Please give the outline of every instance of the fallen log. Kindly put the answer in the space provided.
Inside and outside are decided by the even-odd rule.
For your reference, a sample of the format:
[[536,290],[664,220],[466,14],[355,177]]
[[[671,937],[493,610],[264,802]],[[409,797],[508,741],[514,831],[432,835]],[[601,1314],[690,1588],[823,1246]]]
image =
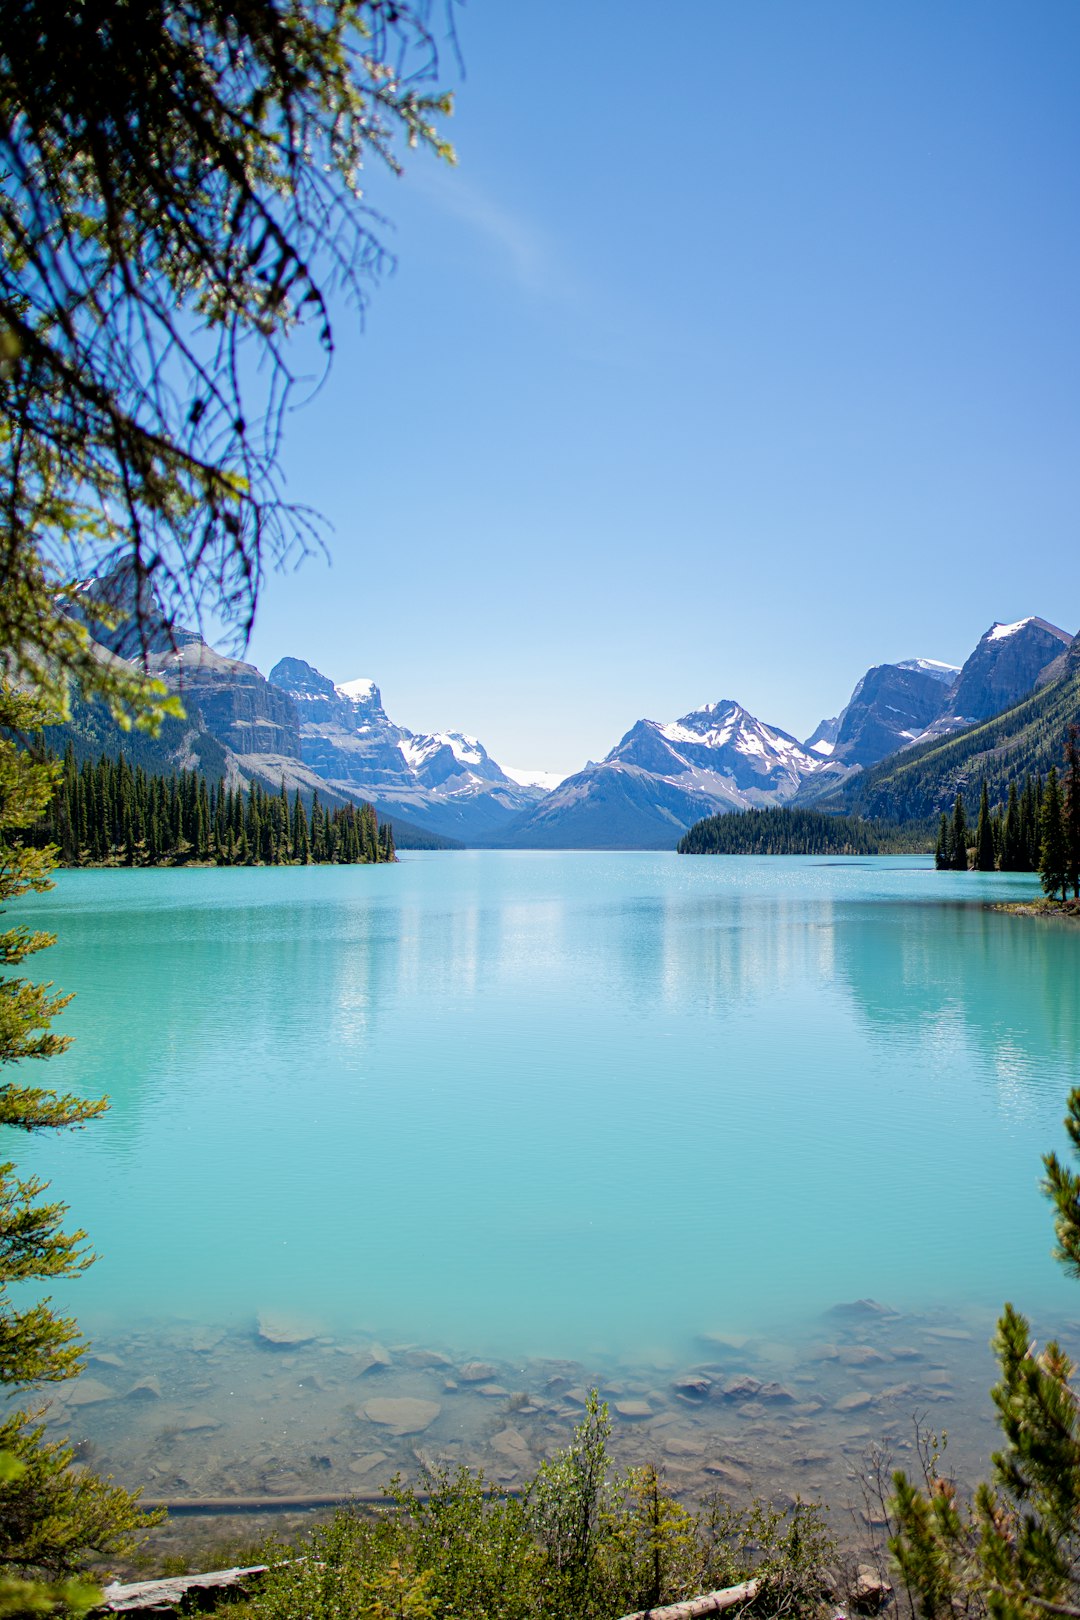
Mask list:
[[722,1589],[674,1604],[642,1611],[622,1617],[621,1620],[698,1620],[751,1601],[760,1590],[761,1582],[755,1578],[738,1585]]
[[256,1581],[267,1572],[268,1565],[255,1565],[134,1583],[123,1584],[114,1582],[104,1589],[101,1603],[91,1612],[96,1615],[171,1613],[182,1607],[186,1609],[212,1607],[217,1595],[230,1591],[245,1591],[248,1583]]

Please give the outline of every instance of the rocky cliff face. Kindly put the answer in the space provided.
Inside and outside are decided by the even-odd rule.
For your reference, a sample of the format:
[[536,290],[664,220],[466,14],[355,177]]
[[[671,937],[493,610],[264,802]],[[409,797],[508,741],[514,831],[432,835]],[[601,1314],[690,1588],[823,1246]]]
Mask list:
[[1034,691],[1043,670],[1069,648],[1073,638],[1068,633],[1040,618],[1030,617],[1010,624],[995,623],[983,636],[963,666],[935,727],[935,731],[953,729],[999,714]]
[[948,688],[937,669],[927,669],[917,659],[901,664],[884,664],[871,668],[857,685],[841,717],[831,758],[840,764],[867,766],[910,744],[940,713]]
[[380,808],[408,816],[439,833],[469,841],[484,840],[543,798],[543,790],[512,781],[476,739],[460,732],[417,734],[395,724],[386,714],[378,687],[368,679],[337,685],[307,662],[291,657],[280,660],[270,672],[270,683],[291,701],[299,715],[300,747],[304,761],[329,782],[372,797]]
[[196,637],[183,647],[150,654],[149,669],[160,675],[179,696],[190,716],[196,710],[208,731],[238,756],[268,755],[301,761],[300,730],[296,710],[288,698],[268,682],[254,665],[223,656]]

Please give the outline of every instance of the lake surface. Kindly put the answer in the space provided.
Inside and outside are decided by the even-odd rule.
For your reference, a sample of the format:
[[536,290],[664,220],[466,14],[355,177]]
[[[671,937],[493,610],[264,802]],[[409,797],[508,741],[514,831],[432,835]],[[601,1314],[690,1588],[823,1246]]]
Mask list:
[[[425,1438],[470,1461],[506,1420],[507,1384],[526,1413],[511,1429],[539,1454],[571,1411],[579,1375],[670,1405],[672,1375],[712,1354],[736,1370],[804,1380],[801,1403],[833,1410],[859,1357],[803,1359],[813,1341],[879,1345],[881,1377],[860,1371],[854,1388],[911,1392],[892,1364],[900,1340],[938,1379],[986,1387],[985,1337],[1005,1297],[1053,1325],[1080,1311],[1080,1295],[1051,1262],[1051,1216],[1038,1191],[1042,1152],[1063,1142],[1061,1119],[1080,1056],[1080,930],[991,912],[988,902],[1033,894],[1032,877],[936,873],[927,859],[695,858],[650,854],[450,853],[404,855],[397,867],[61,873],[55,890],[18,908],[60,940],[32,966],[78,996],[60,1022],[75,1046],[48,1066],[47,1084],[113,1099],[109,1114],[83,1132],[6,1149],[52,1182],[103,1257],[84,1277],[55,1291],[105,1349],[94,1402],[56,1407],[70,1429],[73,1411],[120,1473],[161,1480],[163,1490],[240,1488],[250,1411],[296,1444],[258,1476],[312,1482],[300,1459],[347,1405],[358,1433],[317,1465],[337,1473],[403,1437],[363,1424],[374,1375],[354,1371],[372,1339],[391,1348],[385,1388],[453,1407],[452,1370],[471,1357],[496,1367],[482,1421],[441,1415]],[[194,1401],[209,1409],[219,1474],[146,1460],[153,1443],[173,1446]],[[260,1311],[310,1323],[274,1352],[254,1327]],[[886,1320],[823,1318],[832,1305],[869,1296],[891,1308]],[[147,1398],[122,1400],[133,1380],[153,1369],[172,1422]],[[409,1367],[405,1344],[446,1354],[447,1365]]]

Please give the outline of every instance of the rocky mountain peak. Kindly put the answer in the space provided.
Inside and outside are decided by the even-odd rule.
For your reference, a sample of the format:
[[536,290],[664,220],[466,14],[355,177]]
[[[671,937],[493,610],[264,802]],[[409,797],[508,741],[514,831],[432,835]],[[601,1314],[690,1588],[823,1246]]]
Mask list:
[[282,657],[269,674],[270,683],[288,693],[300,713],[302,723],[328,723],[338,725],[348,730],[373,726],[392,730],[394,743],[398,740],[400,729],[393,727],[384,710],[380,692],[373,680],[363,679],[338,684],[306,661],[293,657]]
[[1035,615],[1009,623],[995,622],[984,634],[962,668],[948,699],[946,718],[953,727],[988,718],[1010,707],[1034,689],[1043,670],[1069,648],[1073,638],[1069,633]]

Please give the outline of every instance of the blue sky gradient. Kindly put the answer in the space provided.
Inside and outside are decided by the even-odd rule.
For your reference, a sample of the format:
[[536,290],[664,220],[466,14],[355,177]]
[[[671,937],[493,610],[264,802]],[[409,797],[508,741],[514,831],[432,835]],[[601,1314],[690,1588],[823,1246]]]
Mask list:
[[413,157],[401,182],[372,172],[369,200],[390,218],[398,268],[374,294],[362,335],[343,309],[332,378],[291,422],[285,452],[288,492],[330,518],[332,566],[316,560],[267,584],[249,654],[265,671],[284,653],[305,657],[336,679],[375,677],[393,718],[415,729],[466,729],[505,764],[569,772],[604,754],[639,716],[667,719],[724,696],[801,737],[841,706],[867,665],[921,654],[960,663],[990,622],[1038,613],[1074,632],[1080,625],[1080,206],[1080,8],[1073,1],[869,4],[864,0],[694,0],[669,10],[635,0],[471,1],[458,12],[465,77],[454,66],[456,171]]

